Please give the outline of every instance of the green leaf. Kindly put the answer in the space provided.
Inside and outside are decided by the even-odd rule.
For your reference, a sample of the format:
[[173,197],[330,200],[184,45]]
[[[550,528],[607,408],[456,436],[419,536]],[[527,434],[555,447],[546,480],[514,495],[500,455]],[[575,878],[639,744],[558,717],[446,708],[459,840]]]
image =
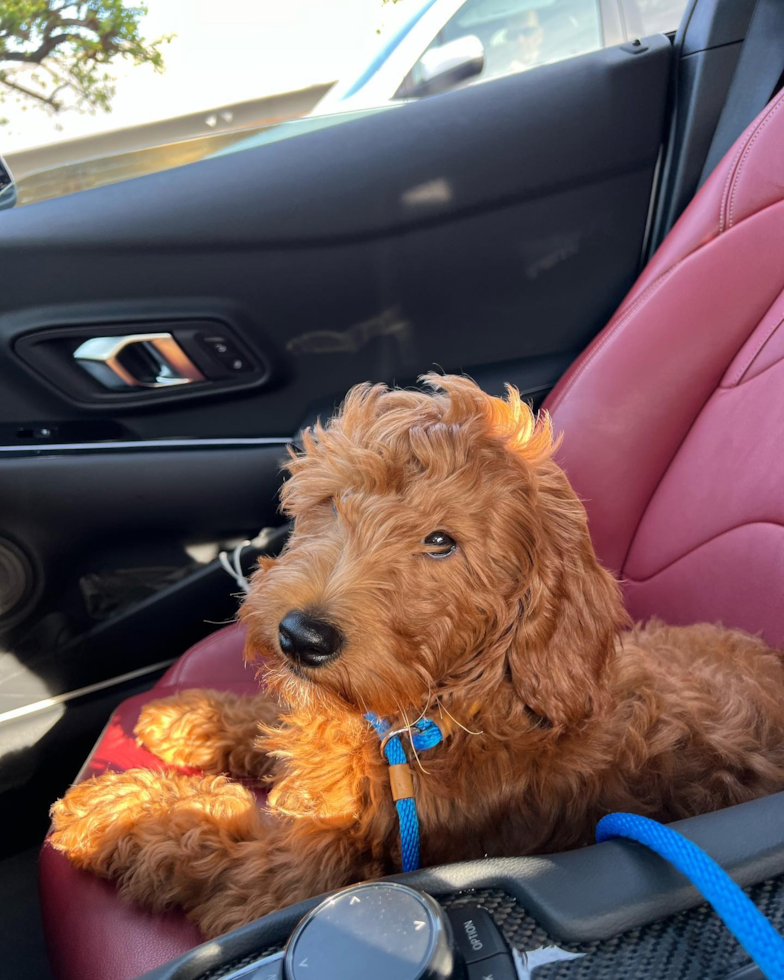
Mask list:
[[[116,90],[107,72],[98,73],[98,66],[105,67],[127,57],[134,65],[151,64],[156,72],[163,72],[165,68],[161,47],[169,43],[174,35],[167,35],[151,41],[143,37],[139,24],[148,11],[145,3],[128,6],[121,0],[0,0],[0,95],[13,92],[29,105],[37,105],[55,113],[69,106],[84,112],[97,110],[108,111]],[[41,65],[47,72],[16,72],[27,65]],[[58,87],[56,99],[49,94],[50,89]],[[49,71],[58,77],[55,85]]]

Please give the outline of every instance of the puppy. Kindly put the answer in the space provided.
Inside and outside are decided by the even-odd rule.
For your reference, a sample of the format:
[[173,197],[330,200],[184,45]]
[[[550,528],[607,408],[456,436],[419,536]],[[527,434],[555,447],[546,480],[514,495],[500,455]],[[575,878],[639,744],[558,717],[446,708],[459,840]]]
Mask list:
[[[372,711],[401,729],[425,715],[452,732],[417,762],[409,748],[424,864],[551,851],[590,843],[599,817],[612,810],[631,811],[671,821],[784,789],[784,669],[780,655],[756,637],[714,626],[629,628],[617,582],[596,560],[583,507],[555,461],[549,420],[536,420],[513,388],[505,400],[489,397],[467,378],[429,376],[430,393],[357,386],[329,425],[304,434],[302,452],[292,453],[281,501],[295,528],[280,558],[262,560],[240,615],[247,628],[247,658],[261,659],[265,691],[250,698],[213,691],[187,691],[145,706],[136,729],[137,737],[171,768],[111,773],[76,785],[53,808],[52,844],[78,866],[117,881],[122,895],[155,911],[181,905],[206,936],[214,936],[287,904],[357,881],[400,871],[401,855],[397,818],[379,740],[364,714]],[[271,781],[267,810],[260,810],[251,791],[231,776]],[[176,767],[197,767],[203,775],[184,774]]]

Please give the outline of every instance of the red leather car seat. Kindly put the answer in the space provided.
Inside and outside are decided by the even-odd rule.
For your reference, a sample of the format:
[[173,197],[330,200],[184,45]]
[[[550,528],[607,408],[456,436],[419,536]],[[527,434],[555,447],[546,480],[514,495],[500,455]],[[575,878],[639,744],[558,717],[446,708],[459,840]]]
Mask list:
[[623,579],[628,610],[638,620],[657,615],[674,624],[714,620],[763,634],[769,643],[784,647],[784,492],[784,292],[784,91],[749,126],[710,177],[652,259],[609,324],[567,372],[547,401],[557,430],[564,432],[560,459],[588,510],[592,537],[600,559]]
[[[595,546],[605,564],[623,577],[629,610],[640,619],[656,614],[675,624],[706,620],[763,632],[769,643],[784,647],[784,450],[784,117],[782,92],[744,133],[678,222],[612,320],[561,381],[548,402],[557,430],[565,431],[561,460],[588,509]],[[157,918],[120,903],[112,885],[70,867],[64,858],[45,845],[40,864],[42,911],[54,971],[58,980],[128,980],[195,945],[200,937],[180,912]],[[115,713],[81,776],[159,762],[134,742],[132,730],[143,702],[190,686],[254,691],[253,673],[242,668],[240,628],[232,627],[214,634],[187,653],[150,692],[124,703]]]

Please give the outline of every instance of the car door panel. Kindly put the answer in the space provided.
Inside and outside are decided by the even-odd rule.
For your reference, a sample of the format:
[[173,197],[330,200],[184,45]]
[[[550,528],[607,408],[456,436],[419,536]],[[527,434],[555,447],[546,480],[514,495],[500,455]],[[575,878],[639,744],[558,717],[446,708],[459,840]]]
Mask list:
[[[3,249],[40,247],[52,252],[64,247],[149,251],[162,247],[196,253],[211,247],[225,251],[330,245],[386,235],[532,196],[544,196],[572,183],[585,184],[613,173],[650,166],[652,148],[654,164],[661,135],[671,44],[663,35],[654,35],[635,48],[614,47],[439,96],[352,119],[330,127],[228,153],[176,169],[18,209],[4,216]],[[448,182],[448,197],[414,193],[436,179]],[[142,195],[145,208],[129,207],[129,196]]]
[[[661,139],[670,47],[662,36],[649,39],[640,55],[614,48],[270,145],[7,213],[1,246],[5,281],[0,330],[7,346],[29,330],[22,315],[31,298],[30,251],[51,271],[44,288],[48,319],[38,316],[36,329],[74,321],[73,303],[92,321],[122,312],[135,320],[201,314],[230,305],[240,333],[275,365],[266,388],[185,408],[171,402],[137,413],[129,427],[138,438],[291,434],[301,418],[304,403],[342,390],[357,379],[407,379],[436,361],[447,369],[474,367],[484,362],[578,349],[597,331],[638,271],[653,176]],[[74,406],[45,399],[40,386],[19,380],[19,361],[6,346],[2,379],[7,391],[4,415],[16,421],[84,417]],[[128,206],[140,196],[145,207]]]
[[[201,441],[184,441],[178,446],[127,443],[118,448],[77,446],[48,449],[13,450],[0,454],[0,512],[3,516],[0,541],[10,542],[29,569],[29,581],[15,613],[4,617],[14,652],[25,663],[37,662],[35,673],[46,681],[49,697],[158,661],[163,653],[155,636],[142,633],[133,640],[138,646],[135,656],[126,662],[115,649],[88,663],[83,656],[58,658],[58,652],[92,633],[114,609],[124,611],[117,580],[124,574],[137,595],[146,594],[145,582],[166,584],[167,576],[177,583],[200,570],[198,562],[189,557],[186,547],[244,538],[248,532],[283,523],[277,512],[279,466],[286,452],[282,440],[203,445]],[[212,606],[194,602],[195,619],[225,618],[225,601],[237,585],[224,574]],[[166,628],[175,651],[194,640],[190,622],[176,619]],[[3,701],[10,692],[0,683],[0,714],[10,706]]]
[[[0,610],[0,793],[14,814],[28,815],[17,839],[40,836],[45,827],[47,797],[64,789],[113,706],[128,695],[146,689],[176,656],[211,631],[234,619],[241,588],[211,556],[225,539],[240,540],[264,527],[284,525],[276,507],[280,464],[285,454],[283,440],[170,440],[165,444],[132,442],[13,448],[0,452],[0,586],[6,599],[13,571],[8,562],[15,557],[22,567],[22,591],[15,608]],[[284,541],[284,534],[268,534],[265,551],[274,553]],[[259,549],[243,550],[243,571],[248,574]],[[208,553],[200,561],[186,549],[200,547]]]

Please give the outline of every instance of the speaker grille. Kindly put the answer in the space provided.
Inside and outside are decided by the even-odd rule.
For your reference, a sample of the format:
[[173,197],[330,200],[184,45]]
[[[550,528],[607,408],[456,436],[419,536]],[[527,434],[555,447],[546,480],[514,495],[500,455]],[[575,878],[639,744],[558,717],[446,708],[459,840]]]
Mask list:
[[25,555],[16,545],[4,538],[0,538],[0,620],[7,618],[19,610],[22,605],[32,592],[33,580],[33,573],[31,564]]

